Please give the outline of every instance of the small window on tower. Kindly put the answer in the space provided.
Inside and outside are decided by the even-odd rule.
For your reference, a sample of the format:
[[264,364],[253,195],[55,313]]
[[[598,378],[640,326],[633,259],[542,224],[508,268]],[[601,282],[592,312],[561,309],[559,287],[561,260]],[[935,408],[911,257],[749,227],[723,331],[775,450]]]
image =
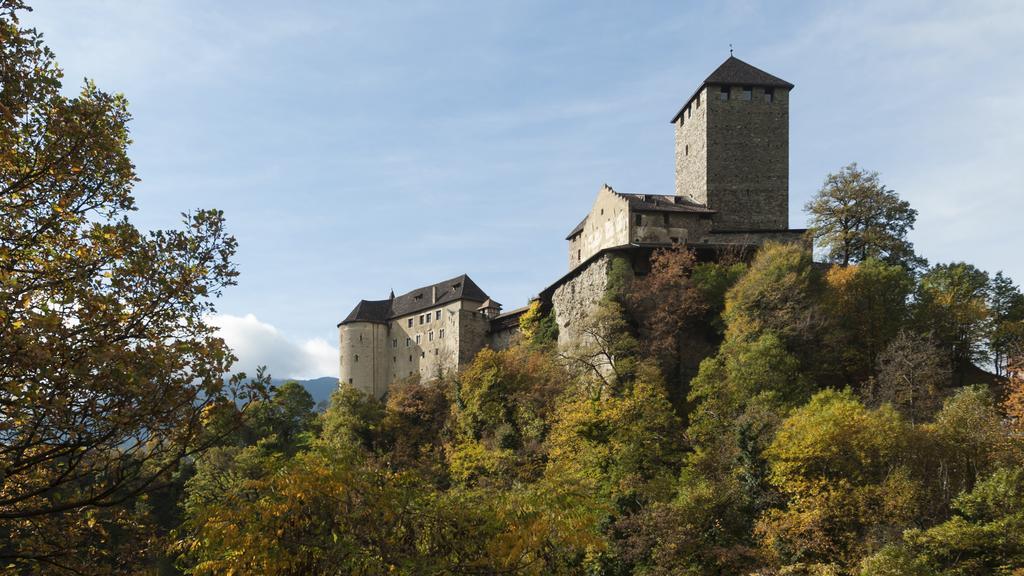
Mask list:
[[730,90],[728,86],[722,86],[720,90],[719,99],[722,100],[728,100],[729,98],[729,92]]
[[743,86],[741,94],[741,99],[748,101],[752,100],[752,87],[748,86]]
[[429,341],[433,341],[434,337],[434,333],[433,331],[429,331],[428,334],[428,339]]
[[357,362],[359,361],[359,357],[358,354],[356,355],[354,355],[354,361]]
[[445,331],[443,328],[439,330],[439,338],[442,338],[443,340]]
[[635,217],[635,225],[639,226],[642,225],[642,215],[640,214],[636,214]]
[[765,88],[764,93],[764,103],[772,103],[773,101],[774,92],[773,88]]
[[408,321],[408,327],[413,327],[414,320],[412,319],[414,318],[409,318]]
[[439,310],[438,309],[435,313],[435,318],[436,320],[440,320],[441,316],[441,311]]
[[688,145],[685,145],[684,148],[684,155],[687,156],[688,156]]
[[398,341],[397,339],[393,339],[392,343],[392,347],[397,349]]
[[418,333],[415,337],[416,344],[420,344],[421,340],[421,335],[419,334]]
[[577,260],[580,260],[581,258],[581,251],[579,248],[577,251]]

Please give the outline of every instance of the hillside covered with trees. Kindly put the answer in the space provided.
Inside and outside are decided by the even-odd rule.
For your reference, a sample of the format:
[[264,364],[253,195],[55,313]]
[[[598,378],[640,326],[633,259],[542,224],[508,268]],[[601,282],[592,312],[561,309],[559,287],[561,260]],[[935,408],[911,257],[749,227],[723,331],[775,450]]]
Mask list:
[[87,83],[76,97],[62,95],[61,73],[36,31],[20,27],[17,0],[0,0],[0,141],[0,574],[358,574],[821,575],[1024,575],[1024,297],[1011,279],[961,262],[928,264],[906,239],[917,213],[871,173],[851,164],[830,176],[807,207],[821,263],[806,245],[769,244],[758,251],[701,263],[683,246],[655,252],[649,273],[634,278],[625,259],[613,262],[607,292],[586,325],[587,343],[566,350],[555,347],[557,328],[539,304],[523,317],[521,341],[506,351],[483,350],[461,373],[430,382],[400,381],[382,401],[343,385],[323,412],[297,382],[273,386],[268,374],[231,376],[232,353],[203,320],[219,291],[235,282],[234,243],[216,209],[185,214],[182,229],[142,233],[128,221],[136,175],[128,158],[127,103]]

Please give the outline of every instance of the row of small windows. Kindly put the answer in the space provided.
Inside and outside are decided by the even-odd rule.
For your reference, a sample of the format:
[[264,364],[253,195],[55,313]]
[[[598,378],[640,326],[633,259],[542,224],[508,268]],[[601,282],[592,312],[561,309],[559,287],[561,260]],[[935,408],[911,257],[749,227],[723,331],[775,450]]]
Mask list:
[[[445,337],[445,328],[438,329],[437,336],[439,340]],[[428,341],[433,341],[436,333],[432,330],[427,333]],[[418,334],[414,336],[416,344],[420,344],[421,340],[422,334]],[[406,337],[405,347],[408,347],[412,344],[412,337]],[[398,348],[398,338],[392,340],[392,348]]]
[[[639,213],[634,214],[634,223],[636,226],[640,226],[644,225],[644,215]],[[670,226],[670,215],[666,213],[662,213],[661,216],[662,225],[667,227]],[[702,213],[698,215],[698,219],[705,220],[710,218],[710,214]],[[649,221],[654,215],[648,214],[647,217]],[[650,220],[647,225],[651,225]],[[579,256],[579,250],[578,252],[578,258]]]
[[[741,89],[739,94],[740,100],[751,101],[753,98],[753,88],[750,86],[743,86]],[[719,94],[719,100],[729,100],[731,93],[731,86],[721,86]],[[763,96],[763,100],[765,103],[769,103],[773,102],[774,96],[774,88],[764,88]]]
[[[419,315],[419,324],[422,325],[425,323],[429,323],[433,320],[440,321],[441,317],[441,310],[437,310],[432,312],[428,312],[424,314]],[[408,327],[413,327],[414,323],[414,318],[409,318],[407,322]]]
[[[434,350],[434,354],[435,356],[439,355],[439,349],[435,348]],[[413,362],[413,355],[410,354],[408,357],[409,362]],[[425,358],[426,355],[425,351],[421,351],[421,358]],[[393,356],[393,363],[397,363],[397,356]]]
[[[699,93],[694,99],[693,106],[688,106],[680,116],[681,123],[685,119],[691,118],[693,109],[700,107],[701,102]],[[753,100],[753,86],[743,86],[740,91],[739,98],[741,100],[749,101]],[[725,101],[730,99],[732,86],[720,86],[719,99]],[[772,103],[774,99],[774,88],[764,88],[763,99],[764,103]]]

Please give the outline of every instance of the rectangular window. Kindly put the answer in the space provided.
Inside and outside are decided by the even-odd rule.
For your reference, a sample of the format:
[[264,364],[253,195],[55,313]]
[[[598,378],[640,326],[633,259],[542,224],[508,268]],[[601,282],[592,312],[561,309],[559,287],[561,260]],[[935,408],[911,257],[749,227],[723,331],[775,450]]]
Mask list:
[[414,318],[409,318],[408,321],[408,327],[413,327],[414,320],[412,319]]
[[441,316],[441,311],[439,310],[438,309],[435,313],[435,318],[436,320],[440,320]]
[[730,90],[728,86],[722,86],[720,91],[719,98],[721,100],[728,100],[729,98],[729,90]]
[[[413,360],[413,356],[411,355],[409,355],[409,362],[412,362]],[[411,375],[411,372],[410,373]]]
[[443,328],[439,330],[439,338],[443,339],[444,337],[445,330]]
[[419,315],[419,323],[420,325],[424,324],[424,315],[420,314],[422,315]]
[[687,156],[688,156],[688,144],[684,146],[684,155]]
[[581,251],[579,248],[577,251],[577,260],[580,260],[581,258]]
[[357,362],[359,361],[359,357],[357,353],[355,356],[354,354],[354,361]]
[[420,344],[421,342],[421,335],[419,334],[418,333],[415,337],[416,344]]
[[435,348],[434,351],[435,356],[437,356],[439,353],[437,348]]
[[397,339],[393,339],[392,343],[392,347],[397,349],[398,341]]
[[421,351],[421,358],[425,358],[425,351]]
[[635,217],[635,225],[639,226],[642,225],[642,215],[640,214],[636,214]]
[[353,384],[353,378],[349,378],[348,381],[349,384]]
[[406,339],[406,346],[409,347],[411,343],[411,340],[408,336]]
[[773,102],[774,90],[773,88],[765,88],[764,93],[764,102],[769,104]]
[[428,336],[428,341],[433,341],[434,337],[434,333],[433,331],[429,331]]
[[752,100],[752,87],[746,86],[742,88],[741,95],[741,99],[748,101]]
[[397,361],[397,357],[393,356],[393,363],[396,363]]

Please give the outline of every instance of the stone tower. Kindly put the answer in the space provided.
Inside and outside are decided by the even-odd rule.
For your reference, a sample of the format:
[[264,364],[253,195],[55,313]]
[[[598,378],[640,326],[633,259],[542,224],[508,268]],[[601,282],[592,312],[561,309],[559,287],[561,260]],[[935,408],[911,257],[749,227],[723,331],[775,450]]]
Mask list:
[[675,125],[676,195],[715,211],[712,224],[715,231],[788,230],[788,160],[789,94],[792,84],[731,56],[704,81],[671,121]]

